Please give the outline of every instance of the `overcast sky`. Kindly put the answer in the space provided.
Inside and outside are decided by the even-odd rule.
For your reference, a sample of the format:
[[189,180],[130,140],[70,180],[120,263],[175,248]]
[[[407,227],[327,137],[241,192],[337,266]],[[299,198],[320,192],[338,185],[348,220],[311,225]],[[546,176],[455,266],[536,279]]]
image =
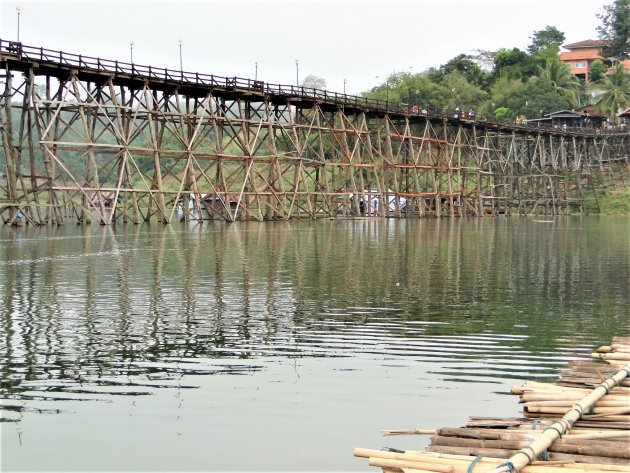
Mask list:
[[14,2],[1,0],[0,38],[15,40],[17,35],[16,5],[20,5],[20,39],[24,44],[112,59],[130,60],[130,42],[134,42],[134,63],[179,69],[179,50],[178,39],[182,39],[183,67],[188,71],[253,78],[258,61],[258,79],[269,82],[290,84],[296,81],[296,59],[298,59],[300,81],[310,73],[325,78],[329,90],[342,91],[345,77],[347,93],[356,93],[373,87],[389,73],[400,71],[420,72],[432,66],[438,67],[460,53],[516,47],[525,49],[533,32],[551,24],[566,34],[566,43],[597,38],[596,27],[601,23],[595,15],[613,0],[385,0],[373,1],[351,0],[297,0],[273,1],[269,0],[143,1],[91,1],[71,2],[47,0]]

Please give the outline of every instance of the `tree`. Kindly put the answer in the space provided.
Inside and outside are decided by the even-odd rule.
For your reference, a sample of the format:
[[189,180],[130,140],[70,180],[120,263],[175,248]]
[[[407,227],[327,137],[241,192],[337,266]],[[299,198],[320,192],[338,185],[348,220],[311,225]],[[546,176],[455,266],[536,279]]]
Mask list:
[[457,106],[467,108],[472,107],[477,108],[487,98],[488,94],[475,84],[471,84],[463,74],[459,72],[452,72],[445,76],[441,84],[449,92],[446,105],[448,109],[453,109]]
[[486,71],[491,71],[494,66],[494,59],[497,52],[495,51],[483,50],[477,49],[472,51],[472,52],[476,54],[468,56],[483,70]]
[[480,110],[481,113],[494,113],[494,109],[497,107],[504,107],[509,99],[511,97],[519,93],[525,86],[520,79],[511,79],[505,76],[500,78],[492,85],[490,93],[491,95],[489,107],[485,107]]
[[535,32],[530,37],[532,42],[527,49],[530,55],[536,55],[541,51],[546,49],[553,48],[559,51],[560,47],[565,40],[565,34],[553,26],[547,26],[543,29]]
[[362,95],[369,98],[381,100],[387,100],[391,103],[407,103],[411,105],[417,104],[423,107],[435,108],[442,109],[446,107],[449,94],[447,89],[441,85],[429,79],[426,73],[413,75],[405,72],[390,74],[385,83],[378,85]]
[[557,93],[568,101],[571,105],[577,105],[579,101],[580,91],[580,82],[571,72],[569,67],[557,58],[546,60],[544,68],[539,66],[539,77],[551,83]]
[[458,72],[464,75],[470,84],[482,85],[485,79],[486,73],[477,65],[472,56],[464,54],[460,54],[440,67],[440,71],[443,76],[447,75],[453,72]]
[[623,64],[619,63],[612,69],[610,74],[605,78],[602,84],[603,93],[598,98],[595,104],[595,109],[611,117],[615,117],[619,109],[626,109],[630,104],[630,75],[625,72]]
[[535,56],[533,56],[538,66],[544,65],[545,61],[549,59],[557,58],[560,52],[559,48],[554,46],[549,47],[544,49],[539,50]]
[[302,83],[302,87],[318,89],[325,90],[327,85],[326,80],[313,74],[306,76]]
[[509,118],[510,112],[509,108],[503,107],[498,107],[494,112],[495,117],[499,119],[505,119]]
[[411,104],[417,104],[421,107],[425,107],[441,109],[445,108],[447,103],[448,91],[445,87],[432,81],[423,74],[411,76],[409,79],[408,86]]
[[619,60],[628,59],[630,55],[630,0],[615,0],[609,5],[604,6],[603,13],[596,15],[602,21],[602,25],[597,28],[600,38],[609,42],[602,49],[603,55],[608,58]]
[[510,110],[510,115],[513,117],[524,115],[528,118],[538,118],[542,115],[552,112],[569,108],[570,105],[566,99],[558,93],[556,87],[549,81],[540,77],[532,77],[521,90],[509,97],[506,101],[506,105]]
[[515,79],[527,79],[536,74],[536,63],[535,59],[517,48],[510,49],[502,49],[497,52],[494,59],[494,77],[506,76]]
[[423,74],[427,79],[437,84],[439,84],[442,80],[444,76],[444,74],[438,69],[434,67],[430,67],[430,68],[426,70]]
[[597,59],[592,62],[590,67],[589,76],[589,80],[592,82],[598,82],[604,78],[606,69],[606,67],[602,60]]

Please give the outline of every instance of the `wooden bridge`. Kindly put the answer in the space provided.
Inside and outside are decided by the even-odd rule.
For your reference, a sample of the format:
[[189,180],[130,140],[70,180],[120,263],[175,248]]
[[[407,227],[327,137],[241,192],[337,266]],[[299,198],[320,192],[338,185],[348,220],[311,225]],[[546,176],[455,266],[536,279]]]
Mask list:
[[585,193],[629,184],[630,137],[627,130],[559,129],[515,125],[484,119],[462,119],[436,112],[414,113],[400,105],[321,90],[157,68],[61,52],[0,40],[0,83],[3,93],[0,115],[1,152],[0,163],[0,215],[6,224],[62,224],[68,221],[110,223],[117,221],[139,222],[154,219],[168,223],[175,218],[237,220],[372,216],[376,217],[473,216],[505,214],[560,214],[584,210]]

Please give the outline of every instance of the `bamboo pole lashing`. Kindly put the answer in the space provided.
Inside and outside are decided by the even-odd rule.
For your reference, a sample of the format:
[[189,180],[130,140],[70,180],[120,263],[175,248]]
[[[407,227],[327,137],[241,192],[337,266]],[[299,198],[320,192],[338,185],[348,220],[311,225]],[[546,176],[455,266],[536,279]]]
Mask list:
[[[564,468],[573,468],[567,461],[586,461],[590,463],[587,471],[624,471],[630,453],[624,447],[630,434],[630,430],[607,430],[613,428],[630,429],[630,419],[625,415],[629,389],[618,386],[626,383],[628,365],[601,383],[603,366],[587,362],[576,361],[562,373],[559,383],[567,382],[571,385],[551,385],[527,381],[521,389],[512,390],[521,392],[521,402],[525,403],[526,410],[561,410],[553,414],[564,412],[566,417],[574,411],[580,414],[571,427],[573,432],[566,435],[549,448],[549,459],[560,459]],[[477,445],[519,447],[523,441],[538,436],[537,440],[546,435],[551,427],[568,430],[570,424],[565,418],[552,422],[543,419],[553,413],[543,411],[533,423],[527,418],[534,416],[535,412],[526,412],[526,418],[471,418],[465,429],[422,429],[385,431],[386,434],[430,434],[434,432],[438,437],[452,435],[452,439],[445,438],[428,448],[430,454],[448,451],[458,454],[475,452],[502,457],[520,455],[513,450],[485,448],[480,450]],[[593,400],[592,409],[586,406],[585,400],[604,388],[606,397]],[[508,427],[500,432],[492,432],[488,428],[472,429],[475,424],[485,427],[494,425]],[[615,457],[587,455],[601,453],[606,455],[609,448],[615,450]],[[474,445],[475,448],[437,445],[436,444]],[[620,464],[596,465],[592,463],[611,462]],[[574,400],[580,401],[566,412]],[[499,440],[483,441],[476,437]],[[535,430],[539,423],[545,430]],[[588,389],[592,383],[598,386],[594,389]],[[567,455],[565,451],[579,453]],[[411,471],[407,467],[398,471]],[[625,376],[618,376],[625,369]],[[587,428],[572,428],[577,425]],[[590,441],[586,446],[583,441]],[[523,449],[531,448],[531,444]]]
[[[561,436],[572,427],[576,420],[582,417],[584,410],[589,408],[599,399],[610,391],[610,389],[628,376],[630,372],[630,364],[628,364],[593,390],[593,391],[568,411],[564,416],[549,427],[543,432],[539,438],[534,441],[528,446],[515,454],[504,464],[492,471],[492,473],[498,473],[519,471],[526,465],[531,463],[556,439]],[[525,450],[532,451],[529,453]]]

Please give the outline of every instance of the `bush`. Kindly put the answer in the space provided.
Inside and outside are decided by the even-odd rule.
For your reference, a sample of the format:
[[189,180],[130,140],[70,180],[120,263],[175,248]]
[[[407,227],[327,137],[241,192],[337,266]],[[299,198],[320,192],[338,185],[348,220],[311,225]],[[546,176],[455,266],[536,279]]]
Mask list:
[[495,117],[499,119],[505,119],[509,117],[509,113],[510,111],[508,108],[504,107],[500,107],[495,110]]

